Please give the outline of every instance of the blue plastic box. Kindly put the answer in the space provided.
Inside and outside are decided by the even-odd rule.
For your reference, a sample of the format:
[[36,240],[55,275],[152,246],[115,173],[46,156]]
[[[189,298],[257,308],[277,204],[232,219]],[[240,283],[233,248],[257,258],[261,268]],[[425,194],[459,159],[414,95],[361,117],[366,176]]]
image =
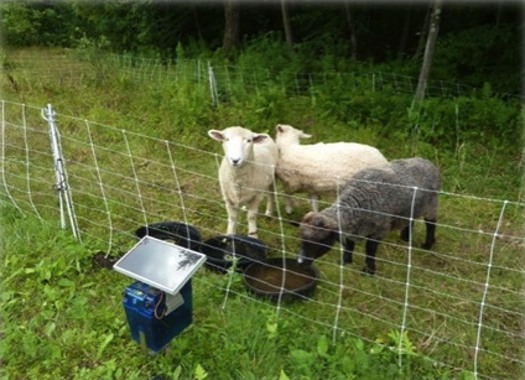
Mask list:
[[123,303],[127,319],[131,332],[132,338],[139,343],[145,348],[149,349],[150,353],[156,353],[164,348],[173,338],[184,330],[192,321],[192,287],[190,278],[178,293],[182,296],[183,303],[170,312],[169,311],[170,306],[166,304],[166,297],[174,297],[158,289],[138,281],[134,283],[125,289]]

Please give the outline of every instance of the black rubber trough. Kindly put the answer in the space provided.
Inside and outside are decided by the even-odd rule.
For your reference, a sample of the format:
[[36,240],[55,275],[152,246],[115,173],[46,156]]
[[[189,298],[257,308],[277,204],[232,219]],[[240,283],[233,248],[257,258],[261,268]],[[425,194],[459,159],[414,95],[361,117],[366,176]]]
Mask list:
[[198,229],[188,224],[177,221],[165,221],[167,222],[162,222],[150,224],[141,227],[136,230],[135,235],[140,239],[146,236],[154,237],[160,240],[167,241],[182,247],[197,251],[200,251],[200,246],[202,243],[202,238]]
[[220,273],[226,273],[236,258],[236,270],[243,271],[249,265],[260,260],[264,260],[267,256],[267,246],[261,241],[252,237],[241,235],[220,235],[211,238],[203,242],[201,246],[201,252],[207,256],[205,266],[212,271]]
[[262,261],[254,263],[247,267],[243,274],[244,282],[250,292],[256,295],[276,301],[280,299],[285,300],[307,299],[311,297],[316,289],[319,277],[319,271],[315,266],[309,265],[299,264],[296,259],[277,257],[273,257]]

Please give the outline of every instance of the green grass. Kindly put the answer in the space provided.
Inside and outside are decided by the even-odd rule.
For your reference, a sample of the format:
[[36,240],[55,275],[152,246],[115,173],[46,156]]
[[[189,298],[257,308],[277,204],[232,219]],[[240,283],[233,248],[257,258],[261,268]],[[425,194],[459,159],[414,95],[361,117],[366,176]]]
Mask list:
[[[413,114],[403,109],[405,97],[367,91],[357,102],[347,103],[362,89],[358,88],[347,97],[338,87],[312,96],[284,94],[280,85],[268,83],[252,92],[241,92],[246,82],[232,82],[232,96],[212,108],[206,83],[200,85],[187,76],[180,76],[176,82],[137,77],[135,72],[109,67],[100,59],[95,66],[65,54],[58,70],[56,51],[26,50],[9,53],[11,79],[0,77],[5,98],[4,173],[2,217],[2,330],[2,376],[11,379],[42,378],[101,378],[144,379],[159,373],[170,378],[286,379],[469,378],[472,369],[478,322],[489,256],[493,258],[484,314],[478,372],[483,376],[520,378],[523,353],[523,300],[520,293],[523,283],[523,205],[521,201],[521,146],[490,144],[491,138],[473,137],[473,118],[442,104],[428,106],[427,114]],[[315,135],[313,141],[355,140],[378,146],[389,159],[419,154],[433,160],[441,169],[443,182],[437,243],[433,252],[412,250],[412,270],[407,274],[407,247],[393,232],[378,251],[378,272],[374,278],[363,277],[359,272],[364,263],[362,243],[357,246],[355,264],[343,269],[344,288],[339,311],[340,275],[338,246],[317,263],[323,275],[312,301],[280,305],[254,299],[246,292],[240,275],[221,276],[200,268],[194,280],[194,323],[160,354],[150,357],[130,337],[122,305],[122,291],[131,281],[117,272],[94,268],[90,260],[99,249],[117,256],[131,248],[136,241],[132,232],[146,222],[186,219],[208,237],[225,232],[225,213],[215,175],[221,147],[206,136],[206,130],[240,124],[272,134],[274,124],[287,122]],[[57,197],[46,125],[40,117],[40,107],[50,102],[56,111],[83,243],[75,243],[69,232],[58,229]],[[259,217],[260,237],[269,247],[269,255],[293,255],[298,247],[297,230],[285,220]],[[465,134],[449,139],[426,123],[433,106],[443,112],[442,120],[454,120]],[[308,209],[306,200],[301,197],[290,219],[299,220]],[[403,312],[407,315],[403,355],[397,352]],[[492,238],[505,200],[509,200],[497,240]],[[423,238],[423,226],[417,223],[414,239],[417,247]],[[404,114],[410,124],[399,130],[397,116]],[[338,312],[336,341],[332,345],[333,327]],[[408,309],[404,307],[409,274]],[[7,190],[22,212],[12,205]],[[98,180],[104,184],[104,203]],[[25,143],[31,148],[26,157]],[[131,162],[125,140],[133,157]],[[240,228],[245,229],[244,215]]]
[[[97,379],[102,378],[143,379],[159,374],[174,378],[197,378],[199,365],[211,378],[260,379],[295,378],[376,378],[374,373],[381,374],[381,378],[413,378],[421,374],[430,378],[440,378],[450,372],[433,367],[433,361],[415,351],[404,354],[404,365],[400,370],[396,364],[399,356],[388,346],[396,344],[391,340],[366,343],[360,339],[344,334],[332,345],[329,327],[320,328],[313,322],[290,316],[283,309],[278,315],[272,303],[250,300],[236,276],[223,309],[225,277],[202,270],[194,278],[194,323],[171,343],[168,348],[155,356],[151,356],[132,340],[121,304],[123,291],[131,281],[116,272],[94,267],[91,262],[93,252],[89,249],[90,241],[79,246],[67,232],[59,230],[55,224],[41,221],[32,216],[24,217],[11,207],[2,206],[2,285],[1,300],[3,325],[1,349],[3,361],[2,376],[12,379],[49,378]],[[285,305],[298,313],[307,312],[308,304]]]

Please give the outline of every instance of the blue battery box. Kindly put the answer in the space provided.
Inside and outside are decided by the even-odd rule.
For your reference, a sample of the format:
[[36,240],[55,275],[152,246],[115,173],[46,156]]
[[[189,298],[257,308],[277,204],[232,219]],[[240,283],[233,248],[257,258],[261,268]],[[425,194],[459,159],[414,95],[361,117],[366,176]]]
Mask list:
[[184,330],[192,321],[192,287],[190,278],[175,296],[164,292],[158,289],[138,281],[129,286],[125,289],[123,303],[127,319],[131,332],[132,338],[150,351],[150,353],[156,353],[164,348],[173,338]]

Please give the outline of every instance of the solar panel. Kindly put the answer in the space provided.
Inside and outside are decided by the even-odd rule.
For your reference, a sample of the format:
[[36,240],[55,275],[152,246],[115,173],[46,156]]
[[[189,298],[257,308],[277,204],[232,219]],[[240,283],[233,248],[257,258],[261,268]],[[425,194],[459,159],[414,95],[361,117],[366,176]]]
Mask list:
[[204,254],[161,240],[149,236],[145,236],[129,251],[116,262],[113,268],[117,271],[134,279],[173,295],[177,294],[179,291],[195,272],[206,261],[206,257]]

